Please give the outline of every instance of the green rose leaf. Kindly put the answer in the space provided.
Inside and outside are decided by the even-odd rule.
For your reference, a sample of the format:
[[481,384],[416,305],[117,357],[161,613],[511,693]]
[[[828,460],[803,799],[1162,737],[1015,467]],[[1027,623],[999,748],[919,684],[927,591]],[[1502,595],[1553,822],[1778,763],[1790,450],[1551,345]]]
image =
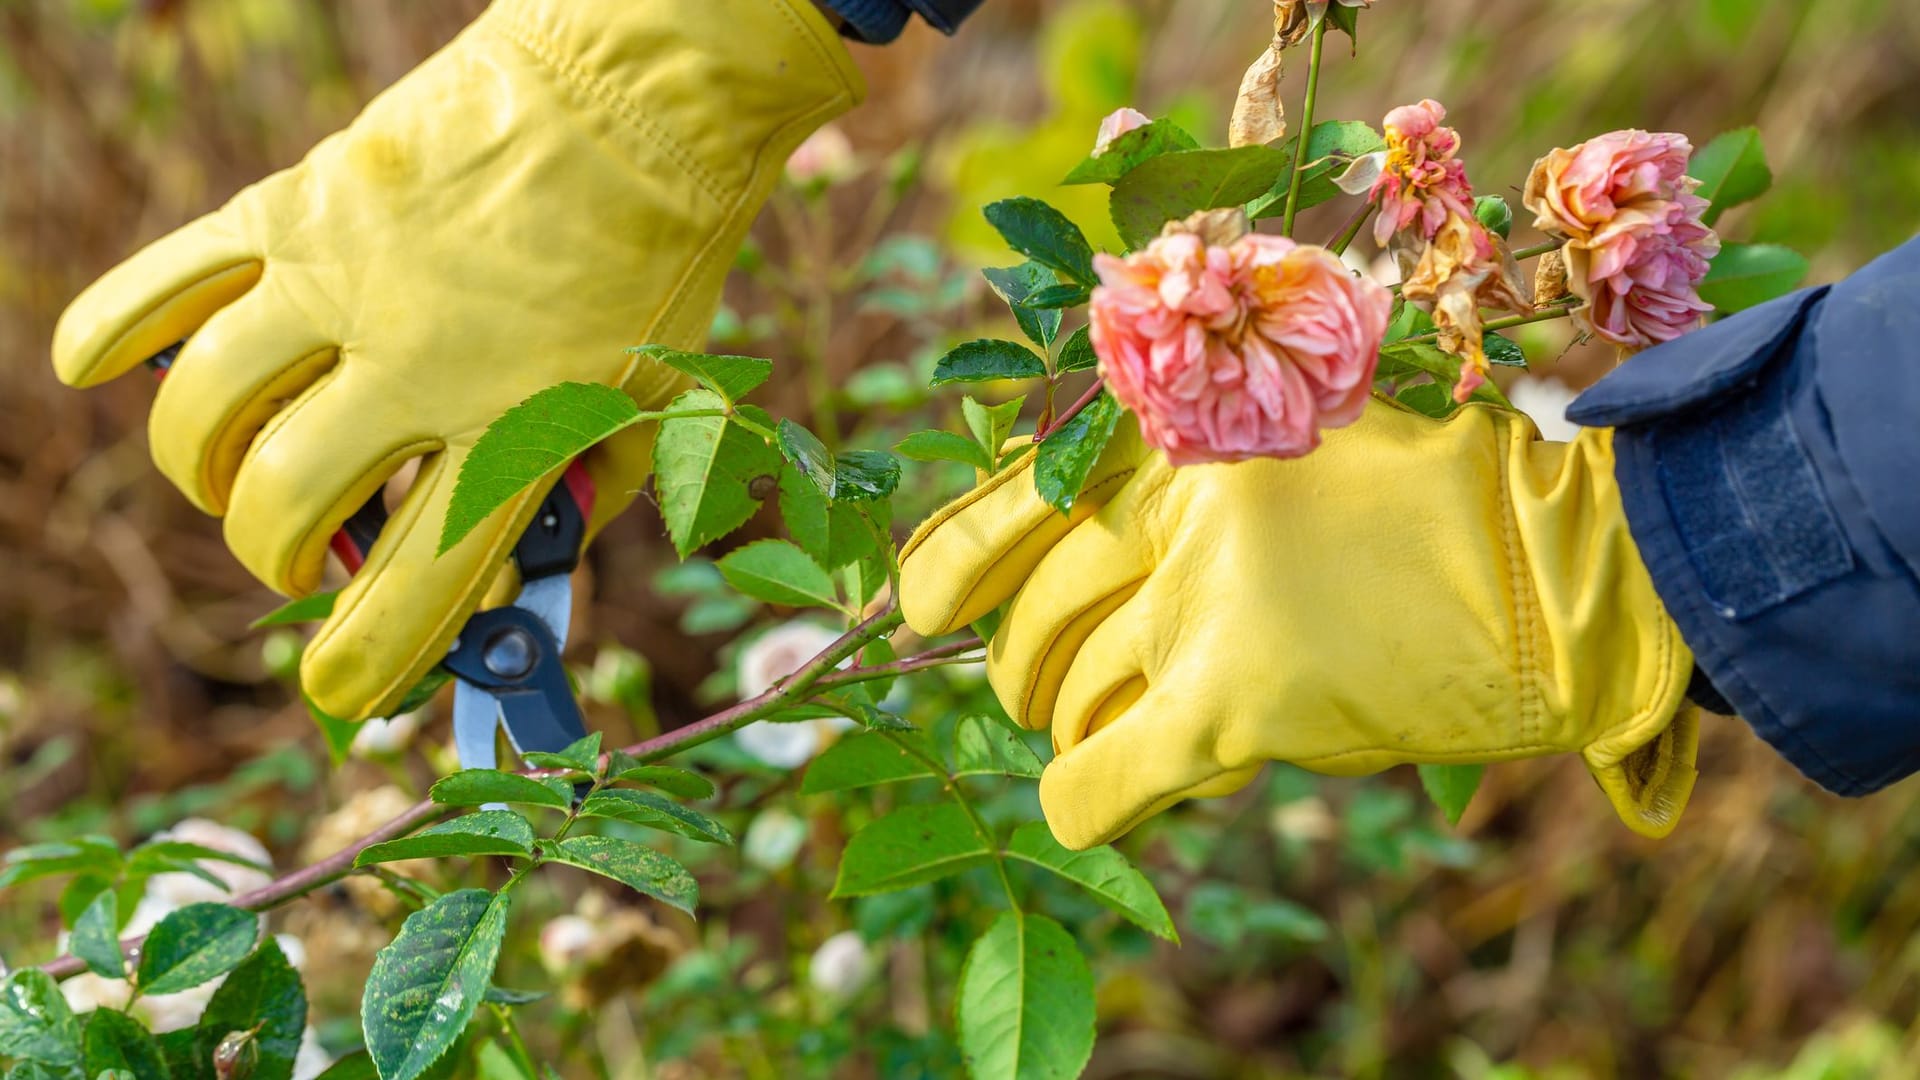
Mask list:
[[1143,162],[1167,153],[1200,148],[1197,139],[1169,120],[1160,119],[1124,133],[1112,140],[1103,151],[1091,155],[1073,168],[1060,183],[1067,186],[1099,183],[1114,184]]
[[453,548],[486,518],[529,486],[556,471],[587,448],[636,422],[641,414],[631,398],[618,388],[595,384],[569,382],[543,389],[512,408],[487,428],[463,461],[442,527],[438,550],[441,555]]
[[1413,385],[1399,391],[1395,396],[1395,400],[1425,415],[1441,420],[1458,408],[1447,388],[1440,383],[1428,382]]
[[785,540],[769,539],[754,542],[729,553],[717,564],[728,583],[744,594],[766,602],[797,607],[836,607],[839,601],[831,576],[801,548]]
[[639,843],[622,838],[597,836],[570,837],[547,850],[554,860],[600,874],[688,913],[692,914],[698,895],[698,885],[685,868],[670,858]]
[[966,813],[953,803],[905,807],[867,824],[848,841],[831,895],[840,898],[895,890],[942,878],[988,861],[993,852],[975,831]]
[[496,809],[480,811],[432,826],[414,835],[371,845],[358,854],[354,862],[355,868],[407,859],[497,855],[530,858],[534,835],[530,822],[516,812]]
[[[668,418],[660,424],[654,447],[655,486],[661,512],[677,552],[683,557],[738,528],[758,509],[759,501],[752,493],[752,483],[759,477],[776,475],[780,470],[779,457],[763,438],[721,416]],[[674,411],[724,408],[725,401],[712,391],[697,388],[681,394],[669,408]]]
[[466,769],[443,777],[430,788],[429,797],[433,802],[453,806],[476,806],[491,803],[517,803],[566,809],[572,804],[573,786],[560,779],[538,779],[490,769]]
[[125,977],[125,959],[119,944],[118,894],[114,888],[105,888],[99,892],[74,923],[70,943],[72,953],[86,963],[89,970],[106,978],[117,979]]
[[1528,363],[1524,351],[1517,343],[1497,333],[1486,333],[1483,338],[1483,350],[1488,360],[1492,364],[1525,368]]
[[[1315,124],[1308,138],[1307,159],[1303,166],[1298,208],[1303,210],[1328,201],[1343,194],[1333,180],[1356,159],[1385,149],[1385,138],[1368,124],[1356,121],[1328,121]],[[1297,148],[1296,136],[1283,143],[1279,150],[1288,164],[1265,193],[1251,198],[1248,215],[1256,220],[1283,214],[1291,180],[1291,163]]]
[[195,987],[233,970],[252,950],[260,935],[258,915],[220,903],[195,903],[178,909],[166,915],[147,936],[141,950],[134,981],[147,995],[168,994]]
[[486,992],[484,999],[487,1003],[514,1006],[534,1003],[547,998],[550,994],[545,991],[530,991],[490,986]]
[[509,895],[495,895],[481,889],[466,889],[446,894],[407,918],[395,939],[377,954],[362,1000],[361,1015],[365,1043],[383,1080],[414,1080],[428,1071],[454,1044],[482,1002],[498,960],[509,904]]
[[1695,193],[1711,204],[1702,218],[1707,225],[1712,226],[1725,210],[1756,198],[1770,188],[1773,180],[1758,129],[1750,126],[1722,134],[1694,152],[1688,166],[1688,174],[1701,182]]
[[1018,197],[991,203],[983,209],[984,215],[1012,249],[1072,280],[1091,286],[1096,281],[1092,269],[1092,248],[1079,228],[1060,211],[1040,200],[1027,197]]
[[940,776],[918,757],[908,751],[903,743],[916,746],[931,756],[932,748],[923,735],[916,733],[887,734],[867,731],[850,734],[837,741],[808,765],[800,790],[802,794],[810,795],[872,787],[912,779]]
[[1091,289],[1083,285],[1071,284],[1062,284],[1041,289],[1029,296],[1026,303],[1029,308],[1045,311],[1055,311],[1084,304],[1090,299]]
[[36,967],[12,972],[0,985],[0,1057],[58,1067],[78,1066],[82,1057],[80,1027],[54,980]]
[[988,775],[1039,778],[1043,767],[1038,757],[1008,725],[984,714],[970,714],[961,718],[955,725],[955,777]]
[[1699,285],[1699,296],[1721,312],[1730,313],[1753,307],[1791,292],[1805,278],[1810,265],[1806,257],[1787,247],[1771,244],[1727,244],[1713,260],[1708,272]]
[[850,502],[831,502],[821,489],[795,469],[784,469],[779,480],[779,500],[782,517],[793,540],[825,569],[832,571],[855,561],[874,550],[875,539],[857,504]]
[[1457,825],[1478,788],[1484,772],[1484,766],[1479,764],[1418,764],[1417,769],[1422,785],[1430,799],[1443,813],[1450,824]]
[[1050,347],[1060,328],[1062,317],[1058,310],[1037,309],[1027,303],[1034,294],[1060,284],[1054,271],[1037,262],[1029,261],[1018,266],[1003,268],[986,268],[981,272],[996,294],[1007,304],[1024,334],[1043,351]]
[[1384,340],[1388,344],[1410,337],[1433,333],[1436,329],[1429,315],[1417,305],[1397,300]]
[[581,812],[584,816],[614,819],[673,833],[701,842],[729,845],[735,843],[732,834],[723,825],[704,814],[678,804],[653,792],[624,789],[606,789],[591,794],[584,802]]
[[680,767],[661,765],[633,765],[614,773],[611,779],[653,787],[682,798],[698,800],[712,797],[716,791],[712,781],[698,773]]
[[1016,829],[1005,850],[1008,857],[1039,866],[1082,887],[1099,902],[1150,933],[1177,944],[1179,939],[1171,917],[1153,886],[1120,852],[1108,845],[1075,852],[1058,844],[1045,822],[1029,822]]
[[302,690],[301,697],[308,714],[321,734],[327,749],[330,761],[337,767],[345,761],[354,738],[360,728],[360,724],[335,718],[323,710]]
[[[1268,191],[1291,164],[1291,152],[1263,144],[1227,149],[1201,149],[1172,152],[1149,159],[1127,173],[1114,186],[1110,202],[1111,218],[1129,249],[1137,249],[1158,235],[1164,225],[1202,210],[1240,206]],[[1095,284],[1091,279],[1083,278],[1084,284]]]
[[992,472],[992,463],[985,448],[977,442],[959,434],[942,430],[928,430],[912,433],[895,446],[895,451],[906,459],[925,462],[948,461],[969,465],[984,472]]
[[1015,911],[1002,914],[969,950],[961,976],[956,1013],[959,1042],[973,1080],[1069,1080],[1080,1075],[1091,1054],[1095,1036],[1095,1004],[1092,974],[1076,941],[1060,925],[1047,917]]
[[781,419],[777,427],[777,442],[782,455],[805,477],[813,482],[826,497],[833,498],[835,483],[835,464],[832,454],[813,432],[790,420]]
[[116,845],[105,837],[85,836],[75,840],[24,845],[8,852],[0,865],[0,888],[65,873],[87,873],[108,876],[117,875],[121,866],[121,855]]
[[522,755],[523,759],[529,766],[546,769],[567,769],[592,774],[598,769],[602,740],[602,732],[592,732],[557,752],[529,752]]
[[[1002,449],[1011,435],[1025,400],[1024,395],[996,405],[988,406],[969,396],[963,396],[962,409],[967,426],[976,442],[990,462],[995,462],[1001,457]],[[995,472],[995,466],[990,463],[986,471]]]
[[215,991],[196,1029],[197,1057],[202,1061],[211,1061],[217,1047],[230,1033],[258,1028],[252,1038],[259,1055],[249,1080],[290,1080],[307,1021],[308,1005],[301,979],[276,942],[270,935]]
[[1103,392],[1038,445],[1034,474],[1036,490],[1043,500],[1064,515],[1070,512],[1085,484],[1086,478],[1112,435],[1122,411],[1111,393]]
[[1091,342],[1089,328],[1083,326],[1073,332],[1062,346],[1057,361],[1057,369],[1062,373],[1094,369],[1099,361]]
[[976,382],[1002,380],[1016,380],[1045,377],[1047,371],[1043,360],[1029,349],[1016,343],[997,339],[981,339],[962,343],[937,360],[931,385],[937,386],[957,382]]
[[839,454],[835,461],[836,481],[833,498],[836,502],[872,502],[889,498],[897,488],[901,473],[900,461],[887,452],[874,450],[853,450]]
[[1504,239],[1510,236],[1513,217],[1512,210],[1506,199],[1497,195],[1489,195],[1476,198],[1474,206],[1475,217],[1486,229]]
[[88,1015],[85,1024],[82,1065],[86,1075],[98,1078],[102,1073],[116,1072],[144,1080],[169,1077],[169,1070],[158,1043],[142,1024],[125,1013],[100,1007]]
[[693,377],[700,385],[719,395],[729,403],[734,403],[765,382],[772,372],[773,364],[771,360],[753,357],[726,355],[712,355],[680,351],[656,345],[633,347],[629,352],[657,361]]
[[330,590],[291,600],[249,624],[250,630],[320,621],[330,617],[339,594],[339,590]]

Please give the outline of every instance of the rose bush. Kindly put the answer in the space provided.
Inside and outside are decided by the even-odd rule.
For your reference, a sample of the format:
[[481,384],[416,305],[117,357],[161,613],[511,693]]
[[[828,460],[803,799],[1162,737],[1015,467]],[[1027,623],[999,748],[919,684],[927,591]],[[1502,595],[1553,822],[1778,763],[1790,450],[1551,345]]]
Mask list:
[[[777,340],[813,394],[810,428],[750,402],[775,365],[757,357],[654,352],[698,387],[667,411],[658,438],[708,452],[657,459],[659,510],[688,560],[657,579],[687,634],[746,632],[704,696],[715,712],[663,734],[648,702],[645,662],[609,647],[581,682],[592,705],[631,724],[639,740],[613,750],[597,734],[561,752],[529,756],[519,774],[453,770],[444,749],[414,735],[423,713],[364,734],[317,715],[330,748],[402,774],[408,751],[443,777],[421,802],[381,787],[388,808],[326,844],[310,867],[267,881],[258,851],[220,851],[205,837],[163,835],[127,850],[93,836],[10,852],[0,885],[66,877],[58,903],[72,955],[9,976],[2,1053],[48,1069],[70,1065],[135,987],[149,1003],[193,995],[170,1047],[186,1076],[223,1051],[291,1076],[308,1025],[294,946],[260,936],[253,913],[309,895],[351,897],[380,939],[402,921],[364,979],[357,1053],[342,1066],[412,1080],[443,1062],[487,1062],[486,1076],[539,1076],[514,1015],[538,999],[494,981],[515,910],[550,871],[597,876],[631,893],[618,903],[599,893],[538,924],[538,962],[571,1024],[623,993],[646,993],[647,1049],[671,1059],[683,1031],[753,1018],[753,1038],[827,1075],[857,1051],[815,1039],[803,1021],[912,984],[921,1039],[899,1051],[991,1079],[1071,1075],[1086,1065],[1095,1039],[1095,955],[1178,936],[1157,890],[1116,847],[1066,852],[1034,817],[1032,788],[1046,745],[1010,728],[986,685],[947,666],[978,660],[993,619],[949,640],[912,642],[892,607],[898,529],[949,491],[1033,454],[1039,495],[1068,513],[1124,410],[1176,466],[1306,454],[1380,395],[1441,418],[1468,401],[1506,405],[1493,365],[1524,366],[1525,350],[1501,331],[1556,318],[1627,348],[1670,338],[1717,311],[1765,300],[1764,289],[1714,292],[1712,214],[1757,189],[1724,181],[1750,158],[1669,135],[1617,131],[1544,156],[1527,180],[1525,201],[1547,241],[1512,251],[1504,199],[1474,195],[1463,138],[1432,99],[1391,109],[1378,130],[1363,120],[1315,120],[1311,88],[1290,137],[1278,75],[1304,48],[1310,88],[1329,32],[1352,33],[1367,4],[1280,2],[1220,147],[1136,109],[1110,113],[1067,182],[1101,192],[1122,244],[1105,251],[1042,199],[994,201],[984,216],[1019,261],[985,270],[1005,337],[960,334],[969,279],[932,247],[857,233],[853,249],[833,251],[825,191],[866,178],[878,221],[914,176],[914,161],[864,162],[843,132],[826,128],[796,151],[775,209],[796,256],[779,266],[759,247],[741,253],[742,274],[774,283],[787,324],[756,327],[725,310],[714,323],[716,349]],[[566,384],[531,399],[491,428],[463,471],[456,516],[472,522],[532,478],[516,463],[570,456],[638,421],[629,400],[605,387]],[[688,919],[713,878],[751,899],[772,882],[831,889],[820,929],[777,941],[791,984],[775,991],[754,951]],[[925,364],[879,365],[841,387],[826,376],[828,291],[842,287],[915,328]],[[1242,901],[1202,872],[1186,909],[1193,935],[1231,949],[1236,925],[1281,926],[1304,942],[1332,934],[1312,913]],[[1433,825],[1384,814],[1371,867],[1387,874],[1405,843],[1445,848]],[[120,936],[146,929],[209,959],[183,973],[120,947]],[[1342,260],[1369,235],[1401,269],[1399,293],[1349,271]],[[1301,797],[1273,822],[1283,837],[1318,838],[1332,829],[1324,803]],[[1572,302],[1551,288],[1531,297],[1517,264],[1560,250]],[[967,388],[952,429],[904,430],[944,405],[926,395],[926,379]],[[1302,210],[1345,199],[1346,222],[1317,244],[1299,237]],[[1472,797],[1477,767],[1455,767],[1430,789],[1452,816]],[[1516,396],[1546,419],[1564,412],[1563,393],[1525,382]],[[138,1049],[176,1022],[150,1014],[122,1035]],[[928,964],[926,942],[938,933],[965,962]],[[181,874],[210,893],[162,908]],[[920,491],[901,484],[903,458],[926,470]]]

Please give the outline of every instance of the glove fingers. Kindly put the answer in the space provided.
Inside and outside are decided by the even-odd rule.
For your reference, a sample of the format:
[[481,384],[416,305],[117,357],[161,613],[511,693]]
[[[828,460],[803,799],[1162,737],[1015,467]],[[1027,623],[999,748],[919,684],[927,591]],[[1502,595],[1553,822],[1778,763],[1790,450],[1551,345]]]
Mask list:
[[285,594],[304,595],[318,587],[332,534],[408,461],[439,449],[438,441],[417,435],[409,424],[419,422],[394,396],[381,393],[366,371],[349,363],[325,377],[272,417],[252,444],[238,470],[225,523],[226,542],[242,563],[268,586]]
[[467,618],[506,566],[515,542],[558,477],[558,473],[518,494],[443,556],[435,553],[465,446],[425,458],[411,490],[390,519],[360,572],[342,592],[332,614],[306,649],[301,666],[301,682],[320,709],[341,719],[358,720],[388,712],[420,677],[441,660]]
[[1185,797],[1222,795],[1249,782],[1259,772],[1259,764],[1230,769],[1219,764],[1214,742],[1225,728],[1226,717],[1194,715],[1206,706],[1165,682],[1150,684],[1143,678],[1128,681],[1099,708],[1090,734],[1084,740],[1061,751],[1047,767],[1039,784],[1042,809],[1057,840],[1069,849],[1080,850],[1107,842]]
[[1012,717],[1029,728],[1042,729],[1055,721],[1055,703],[1069,668],[1081,663],[1099,665],[1108,662],[1133,666],[1132,649],[1109,656],[1090,653],[1085,647],[1091,634],[1133,596],[1150,569],[1137,528],[1131,525],[1130,501],[1124,494],[1059,540],[1028,576],[989,645],[989,680]]
[[150,446],[157,467],[199,507],[216,517],[226,512],[236,474],[254,439],[279,410],[334,367],[339,355],[333,343],[299,320],[286,319],[287,306],[274,301],[278,290],[270,278],[247,295],[211,316],[187,341],[160,386],[149,417]]
[[1009,599],[1060,540],[1114,496],[1147,455],[1130,416],[1122,421],[1092,472],[1070,515],[1061,515],[1037,496],[1031,471],[1037,455],[1031,454],[934,514],[917,529],[902,551],[901,604],[907,623],[922,635],[935,636],[971,623]]
[[262,264],[257,250],[244,240],[236,213],[223,209],[177,230],[142,249],[89,286],[63,312],[54,334],[53,357],[57,375],[70,386],[89,386],[112,379],[196,332],[209,317],[247,292],[261,278]]

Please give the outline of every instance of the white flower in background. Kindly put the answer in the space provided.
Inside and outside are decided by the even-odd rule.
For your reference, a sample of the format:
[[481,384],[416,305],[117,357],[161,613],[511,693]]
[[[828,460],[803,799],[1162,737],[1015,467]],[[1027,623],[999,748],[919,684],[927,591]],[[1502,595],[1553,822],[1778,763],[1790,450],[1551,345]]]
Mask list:
[[816,990],[836,998],[850,998],[871,980],[877,968],[877,962],[868,946],[856,931],[844,931],[829,938],[814,952],[809,965],[809,981]]
[[[124,933],[129,936],[145,935],[170,913],[188,905],[203,902],[224,902],[234,894],[261,887],[271,881],[269,870],[206,859],[197,861],[200,867],[229,886],[227,892],[185,871],[153,875],[128,921]],[[270,853],[253,835],[203,819],[189,818],[155,835],[156,840],[187,842],[242,857],[270,868]],[[154,1032],[163,1033],[195,1025],[224,977],[178,993],[143,997],[134,1008]],[[125,1007],[130,996],[127,982],[87,973],[62,983],[63,995],[75,1011]],[[282,937],[281,943],[296,968],[305,955],[297,940]]]
[[583,916],[575,914],[562,914],[551,919],[544,925],[539,936],[538,949],[542,966],[549,974],[558,976],[584,963],[595,953],[598,935],[592,922]]
[[[149,882],[146,899],[167,905],[169,910],[200,902],[225,902],[229,896],[265,886],[272,879],[268,870],[213,860],[200,860],[199,866],[229,886],[226,892],[194,875],[182,872],[155,875]],[[186,842],[240,857],[264,867],[271,867],[271,857],[264,845],[250,834],[204,819],[190,817],[155,835],[156,840]]]
[[390,756],[405,750],[411,743],[426,720],[426,707],[389,718],[375,718],[364,722],[356,732],[349,746],[349,755],[362,759]]
[[761,813],[749,824],[741,843],[742,857],[751,865],[769,872],[777,872],[791,864],[807,838],[808,826],[802,819],[787,811],[776,808]]
[[[753,639],[740,650],[736,664],[736,680],[739,696],[744,700],[763,694],[784,677],[793,674],[841,636],[829,627],[807,620],[795,620],[773,628]],[[855,725],[851,721],[836,717],[823,720],[782,723],[762,721],[746,726],[733,734],[738,747],[771,767],[793,769],[811,760],[833,734]]]
[[786,174],[792,182],[804,185],[818,180],[830,184],[850,178],[858,171],[858,162],[851,142],[840,127],[830,124],[817,130],[793,151],[785,165]]
[[1507,396],[1514,406],[1533,420],[1546,440],[1571,442],[1581,429],[1565,417],[1567,409],[1579,394],[1558,379],[1522,374],[1507,389]]
[[334,1058],[322,1048],[316,1028],[309,1026],[304,1029],[293,1067],[292,1080],[316,1080],[333,1064]]

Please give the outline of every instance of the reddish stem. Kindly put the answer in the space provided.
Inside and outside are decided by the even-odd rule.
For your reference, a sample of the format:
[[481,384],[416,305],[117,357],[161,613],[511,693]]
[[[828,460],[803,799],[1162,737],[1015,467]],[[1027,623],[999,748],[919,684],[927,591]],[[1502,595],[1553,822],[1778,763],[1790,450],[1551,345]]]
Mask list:
[[1059,430],[1075,416],[1093,402],[1104,388],[1104,378],[1096,378],[1094,382],[1083,395],[1057,417],[1044,429],[1037,432],[1033,441],[1038,444]]

